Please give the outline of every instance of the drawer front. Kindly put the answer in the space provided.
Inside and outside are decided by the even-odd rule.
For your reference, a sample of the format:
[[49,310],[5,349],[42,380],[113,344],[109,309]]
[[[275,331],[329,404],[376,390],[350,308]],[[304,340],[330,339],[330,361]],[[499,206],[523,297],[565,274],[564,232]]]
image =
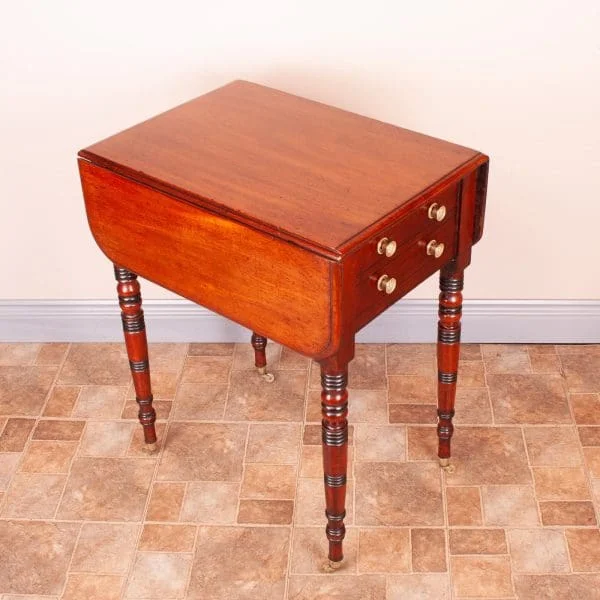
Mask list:
[[[378,263],[387,264],[398,256],[400,252],[400,248],[420,235],[438,230],[440,226],[449,223],[456,224],[458,185],[455,183],[441,191],[433,197],[420,203],[409,212],[406,216],[391,224],[369,240],[358,249],[356,258],[360,270],[366,269]],[[396,251],[391,257],[386,255],[382,239],[396,244]],[[444,212],[445,214],[441,220],[437,220]]]
[[[430,231],[426,231],[398,248],[395,256],[384,263],[379,262],[360,272],[355,290],[356,296],[356,326],[358,330],[439,269],[454,257],[456,249],[456,229],[454,220],[449,220]],[[383,275],[395,279],[395,288],[391,293],[378,289],[378,282]],[[433,242],[444,243],[443,253],[438,258],[427,253],[428,244]]]
[[304,354],[318,356],[332,344],[332,314],[331,305],[332,263],[326,259],[236,222],[175,199],[162,193],[87,162],[80,160],[80,170],[89,224],[97,243],[110,260],[162,286]]

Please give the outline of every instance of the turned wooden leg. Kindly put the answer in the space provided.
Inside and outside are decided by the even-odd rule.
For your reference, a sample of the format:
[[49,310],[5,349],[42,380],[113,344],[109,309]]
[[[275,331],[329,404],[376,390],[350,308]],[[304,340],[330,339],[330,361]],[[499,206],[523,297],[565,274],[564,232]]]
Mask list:
[[149,452],[156,451],[155,411],[152,405],[153,397],[151,391],[151,386],[147,342],[139,283],[135,274],[125,269],[115,265],[114,270],[117,283],[117,288],[125,340],[139,411],[138,416],[143,428],[146,445],[145,449]]
[[438,456],[442,467],[448,467],[451,454],[450,448],[453,431],[453,422],[458,365],[459,357],[462,304],[463,272],[454,272],[451,265],[442,271],[440,277],[439,318],[437,352],[438,370],[438,425],[437,429],[439,441]]
[[343,558],[342,542],[345,536],[345,525],[344,527],[347,464],[348,424],[347,420],[348,408],[347,377],[347,367],[325,362],[321,364],[322,402],[322,440],[327,523],[326,534],[329,541],[329,566],[334,569],[339,567]]
[[251,343],[255,352],[255,365],[259,373],[263,378],[266,381],[270,383],[274,381],[274,375],[267,372],[266,367],[267,363],[266,358],[266,352],[267,338],[259,335],[253,332],[251,338]]

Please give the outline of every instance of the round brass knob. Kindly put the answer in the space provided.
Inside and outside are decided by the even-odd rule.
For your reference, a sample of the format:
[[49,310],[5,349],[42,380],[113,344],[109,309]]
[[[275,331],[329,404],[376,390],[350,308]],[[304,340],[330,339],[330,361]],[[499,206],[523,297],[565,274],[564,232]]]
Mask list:
[[446,207],[443,205],[439,205],[435,202],[429,206],[428,213],[428,218],[440,222],[445,218],[446,214]]
[[394,240],[390,240],[386,237],[385,237],[378,241],[377,248],[377,253],[383,255],[384,253],[386,257],[392,257],[395,253],[397,248],[397,244]]
[[435,240],[431,240],[426,247],[427,255],[436,257],[436,259],[441,257],[444,252],[445,246],[444,242],[439,242]]
[[391,277],[385,274],[380,276],[377,282],[377,287],[379,291],[383,291],[388,295],[393,293],[396,287],[397,282],[395,278]]

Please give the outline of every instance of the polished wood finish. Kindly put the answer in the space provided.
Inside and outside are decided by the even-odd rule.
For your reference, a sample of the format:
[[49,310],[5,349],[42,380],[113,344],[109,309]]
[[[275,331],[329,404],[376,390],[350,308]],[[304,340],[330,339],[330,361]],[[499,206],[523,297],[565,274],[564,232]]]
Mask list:
[[453,423],[458,367],[459,360],[462,306],[463,273],[454,270],[454,265],[451,263],[442,270],[440,277],[439,313],[437,352],[438,372],[438,424],[437,431],[439,440],[438,453],[442,466],[447,466],[451,455],[450,444],[453,433]]
[[[347,447],[347,367],[353,357],[356,332],[436,271],[441,271],[439,343],[439,455],[443,465],[449,459],[459,346],[462,273],[471,261],[472,246],[482,235],[489,159],[479,152],[258,85],[239,80],[80,151],[79,166],[89,224],[98,245],[122,273],[120,295],[131,300],[121,303],[127,322],[143,322],[133,272],[250,328],[256,364],[266,383],[274,376],[265,372],[267,337],[319,362],[322,376],[323,454],[329,558],[334,566],[343,558]],[[131,361],[145,366],[134,372],[147,442],[155,439],[145,338],[141,331],[125,331]],[[446,211],[433,216],[429,209],[435,203]],[[438,257],[427,253],[441,247],[432,242],[445,244]]]
[[126,269],[115,265],[114,272],[117,282],[117,291],[121,314],[126,347],[135,390],[136,398],[139,408],[138,416],[143,429],[147,451],[154,451],[157,438],[155,428],[156,413],[152,405],[153,399],[151,388],[151,383],[145,322],[143,313],[140,286],[137,280],[137,275]]

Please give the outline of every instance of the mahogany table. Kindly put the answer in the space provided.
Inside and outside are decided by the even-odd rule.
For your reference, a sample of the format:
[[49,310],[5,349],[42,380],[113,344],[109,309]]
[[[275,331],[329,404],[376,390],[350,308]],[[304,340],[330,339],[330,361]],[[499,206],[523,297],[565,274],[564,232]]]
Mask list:
[[348,426],[347,367],[353,357],[356,332],[436,271],[440,271],[438,353],[438,428],[440,464],[448,467],[457,376],[464,268],[470,263],[472,247],[482,235],[489,158],[479,152],[249,82],[236,81],[80,151],[79,166],[90,228],[100,248],[114,264],[125,338],[145,440],[151,451],[156,442],[147,345],[137,274],[250,328],[257,366],[267,381],[265,350],[268,337],[319,362],[321,370],[323,455],[329,561],[335,569],[343,558]]

